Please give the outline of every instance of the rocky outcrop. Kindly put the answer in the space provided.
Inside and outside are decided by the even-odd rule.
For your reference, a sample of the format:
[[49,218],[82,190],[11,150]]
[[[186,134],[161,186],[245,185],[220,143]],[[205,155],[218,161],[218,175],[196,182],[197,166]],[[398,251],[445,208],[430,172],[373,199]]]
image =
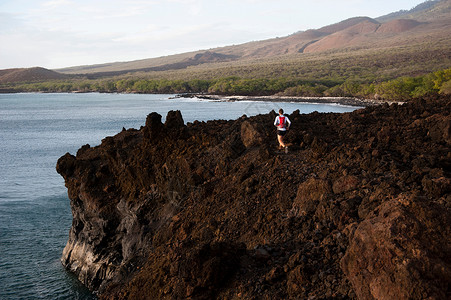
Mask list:
[[450,264],[451,246],[451,215],[440,211],[441,207],[417,197],[400,195],[398,198],[386,201],[366,219],[360,223],[354,233],[350,235],[350,243],[346,255],[341,261],[343,270],[352,283],[359,299],[409,299],[413,298],[432,299],[449,299],[449,282],[451,274]]
[[58,160],[57,170],[65,179],[74,219],[61,262],[102,299],[260,299],[325,299],[391,299],[394,295],[401,299],[442,299],[450,297],[450,173],[451,167],[450,144],[451,102],[449,98],[423,99],[401,105],[394,104],[367,108],[344,114],[302,114],[297,110],[290,115],[292,126],[286,138],[291,145],[289,154],[279,153],[273,126],[275,112],[250,118],[245,116],[233,121],[217,121],[185,123],[180,112],[169,112],[164,125],[157,113],[148,114],[145,127],[124,130],[115,136],[105,138],[98,147],[82,146],[76,155],[66,154]]

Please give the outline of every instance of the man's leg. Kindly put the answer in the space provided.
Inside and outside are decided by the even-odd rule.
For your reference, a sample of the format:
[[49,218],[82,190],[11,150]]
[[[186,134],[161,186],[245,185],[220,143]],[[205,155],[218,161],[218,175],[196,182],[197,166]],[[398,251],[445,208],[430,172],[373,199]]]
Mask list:
[[278,135],[278,141],[280,146],[282,147],[286,147],[286,146],[283,141],[283,136],[282,135]]

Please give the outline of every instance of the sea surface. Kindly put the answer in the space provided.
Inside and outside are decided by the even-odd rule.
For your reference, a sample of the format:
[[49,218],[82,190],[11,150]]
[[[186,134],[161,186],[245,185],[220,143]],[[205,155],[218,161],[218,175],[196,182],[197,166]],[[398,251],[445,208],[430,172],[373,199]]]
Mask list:
[[300,108],[301,113],[320,112],[352,112],[356,107],[325,104],[255,102],[251,101],[224,102],[177,98],[171,95],[105,94],[57,94],[26,93],[22,94],[0,94],[0,299],[97,299],[74,276],[63,268],[60,262],[62,251],[66,243],[72,220],[70,205],[63,179],[56,172],[55,168],[58,158],[68,152],[74,154],[83,145],[97,146],[105,136],[113,136],[124,128],[139,128],[145,124],[146,115],[155,111],[165,117],[168,110],[181,110],[185,122],[202,121],[217,119],[235,119],[245,114],[249,116],[276,111],[281,107],[288,113]]

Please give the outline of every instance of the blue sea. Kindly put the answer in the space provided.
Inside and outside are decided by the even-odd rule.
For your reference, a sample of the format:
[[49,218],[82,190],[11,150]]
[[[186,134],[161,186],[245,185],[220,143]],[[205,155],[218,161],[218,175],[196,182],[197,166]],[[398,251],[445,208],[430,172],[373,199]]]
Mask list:
[[181,110],[185,122],[191,122],[195,120],[235,119],[245,114],[249,116],[265,113],[282,108],[288,113],[300,108],[301,113],[320,112],[348,112],[357,108],[346,106],[317,104],[257,102],[250,101],[228,102],[207,101],[194,98],[188,99],[178,98],[174,99],[173,95],[102,94],[55,94],[27,93],[23,94],[0,94],[0,299],[96,299],[71,273],[63,268],[60,262],[62,251],[66,243],[72,220],[70,205],[63,179],[55,171],[57,159],[67,152],[74,154],[82,145],[89,144],[96,147],[104,137],[114,135],[124,128],[139,128],[145,124],[146,115],[155,111],[165,117],[168,110]]

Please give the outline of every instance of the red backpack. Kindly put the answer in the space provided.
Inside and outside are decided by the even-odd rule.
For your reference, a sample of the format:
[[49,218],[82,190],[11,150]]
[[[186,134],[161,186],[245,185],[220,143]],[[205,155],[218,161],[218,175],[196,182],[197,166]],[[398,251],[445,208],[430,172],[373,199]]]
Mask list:
[[285,128],[285,117],[279,116],[279,123],[278,127],[281,128]]

